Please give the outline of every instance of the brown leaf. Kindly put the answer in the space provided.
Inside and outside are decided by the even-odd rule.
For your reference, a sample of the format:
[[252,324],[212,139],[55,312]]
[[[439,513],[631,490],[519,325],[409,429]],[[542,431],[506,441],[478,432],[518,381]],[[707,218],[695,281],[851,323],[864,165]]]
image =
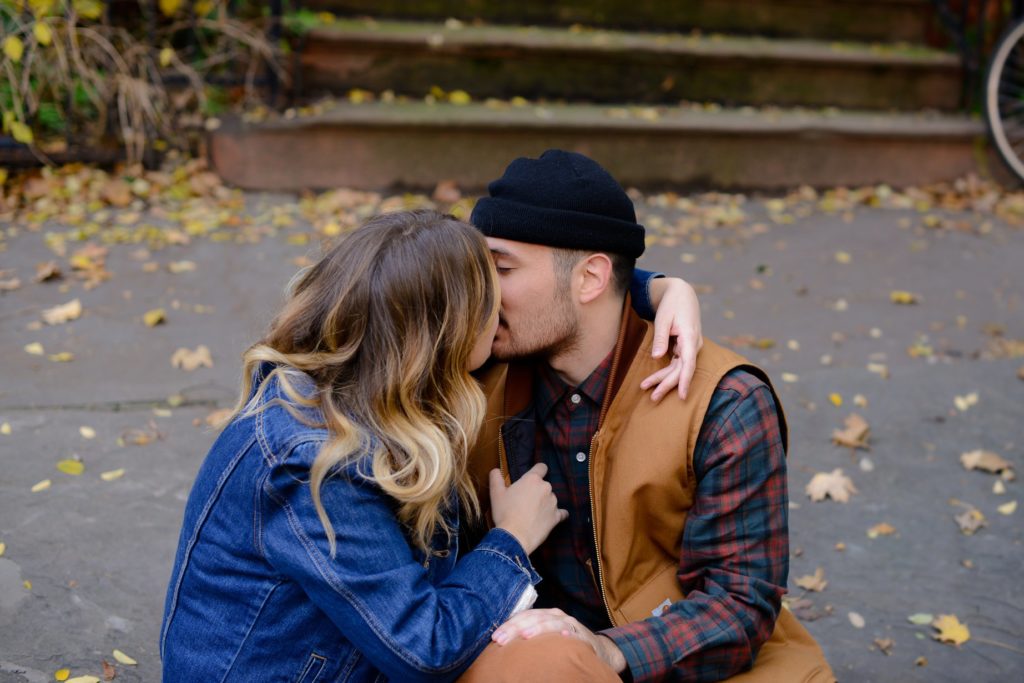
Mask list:
[[45,282],[53,280],[61,279],[63,276],[61,269],[56,261],[49,261],[38,263],[35,268],[36,272],[35,279],[36,282]]
[[1024,381],[1024,365],[1023,365],[1017,369],[1017,378],[1023,381]]
[[851,448],[869,450],[868,439],[870,432],[870,427],[866,420],[857,414],[851,414],[844,420],[845,428],[833,430],[832,439],[834,444]]
[[462,194],[454,180],[442,180],[437,185],[433,193],[433,199],[438,202],[444,204],[453,204],[462,198]]
[[185,371],[190,372],[202,367],[212,368],[213,364],[209,349],[204,345],[199,345],[194,351],[183,347],[178,349],[172,354],[171,361],[172,365]]
[[103,673],[103,680],[108,681],[113,680],[116,676],[116,668],[104,659],[101,662]]
[[126,207],[132,202],[133,196],[131,188],[127,183],[120,179],[111,179],[103,188],[100,194],[101,198],[109,204],[116,207]]
[[988,524],[983,514],[977,508],[970,507],[954,517],[963,535],[972,535],[981,528]]
[[13,278],[0,280],[0,291],[15,291],[21,287],[21,280],[16,277]]
[[980,470],[996,474],[1003,473],[1003,478],[1012,481],[1015,477],[1011,463],[995,453],[979,449],[970,452],[964,453],[960,456],[960,460],[964,468],[968,470]]
[[816,473],[805,489],[806,494],[814,501],[823,501],[827,496],[838,502],[845,503],[849,501],[850,496],[858,492],[852,481],[844,475],[842,469],[838,468],[829,473]]
[[879,536],[888,536],[896,533],[896,528],[886,522],[882,522],[871,527],[867,532],[868,537],[873,539]]
[[879,649],[882,653],[888,656],[892,654],[891,651],[894,645],[894,640],[887,638],[875,638],[874,643]]
[[824,577],[824,568],[818,567],[813,575],[806,575],[795,579],[794,582],[799,587],[809,591],[820,592],[827,588],[828,582]]
[[216,429],[222,427],[231,416],[233,415],[234,411],[232,408],[225,408],[212,411],[204,418],[204,422],[209,426]]
[[810,622],[832,614],[833,610],[832,605],[827,605],[823,608],[817,607],[813,601],[807,598],[790,598],[788,597],[783,599],[784,603],[788,609],[801,620]]

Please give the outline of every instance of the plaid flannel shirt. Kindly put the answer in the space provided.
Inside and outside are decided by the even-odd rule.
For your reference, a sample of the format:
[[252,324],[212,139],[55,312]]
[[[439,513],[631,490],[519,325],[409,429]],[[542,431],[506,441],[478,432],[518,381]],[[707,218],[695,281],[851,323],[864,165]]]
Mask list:
[[693,463],[698,482],[695,501],[684,526],[678,577],[686,599],[673,604],[660,615],[612,629],[596,581],[596,557],[590,510],[588,468],[591,441],[596,430],[611,362],[611,354],[576,388],[569,387],[547,365],[538,368],[533,399],[537,420],[535,459],[549,466],[549,478],[559,502],[571,514],[534,553],[533,562],[544,579],[538,586],[538,607],[558,607],[612,639],[624,654],[632,680],[718,681],[749,668],[761,644],[770,636],[788,578],[788,503],[785,456],[772,393],[763,382],[743,370],[728,372],[714,392],[700,432]]

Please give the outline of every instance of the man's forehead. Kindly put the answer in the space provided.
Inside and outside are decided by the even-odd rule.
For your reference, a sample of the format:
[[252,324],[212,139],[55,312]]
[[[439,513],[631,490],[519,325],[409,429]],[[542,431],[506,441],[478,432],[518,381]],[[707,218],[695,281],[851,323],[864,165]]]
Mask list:
[[546,254],[550,252],[551,248],[547,246],[524,242],[520,242],[501,238],[486,237],[488,247],[494,256],[504,256],[520,258],[528,258],[533,256]]

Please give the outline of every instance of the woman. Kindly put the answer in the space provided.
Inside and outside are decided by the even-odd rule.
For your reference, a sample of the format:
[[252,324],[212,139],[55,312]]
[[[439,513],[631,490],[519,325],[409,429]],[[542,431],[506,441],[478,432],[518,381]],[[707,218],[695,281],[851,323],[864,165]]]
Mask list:
[[191,491],[167,597],[161,637],[165,681],[275,680],[287,681],[372,681],[382,676],[399,681],[454,679],[483,651],[494,628],[532,603],[537,576],[527,557],[566,514],[557,504],[541,464],[508,488],[495,476],[490,493],[493,527],[473,550],[458,557],[459,515],[471,520],[480,509],[464,463],[484,413],[483,394],[469,373],[487,359],[496,328],[499,297],[494,267],[482,236],[469,225],[428,210],[379,216],[349,235],[300,278],[266,338],[245,352],[241,397],[234,416],[206,457]]

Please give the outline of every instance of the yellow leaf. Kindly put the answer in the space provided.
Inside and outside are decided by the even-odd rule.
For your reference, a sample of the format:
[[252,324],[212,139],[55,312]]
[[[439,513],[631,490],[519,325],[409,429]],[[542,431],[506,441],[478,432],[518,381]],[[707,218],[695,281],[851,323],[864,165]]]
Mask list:
[[66,681],[70,675],[70,669],[66,668],[58,669],[54,674],[54,679],[57,681],[62,682]]
[[160,308],[148,311],[144,314],[143,319],[146,326],[150,327],[154,327],[165,322],[166,322],[166,313],[164,309]]
[[933,638],[941,642],[946,642],[958,645],[965,643],[970,639],[970,633],[966,624],[961,623],[955,615],[939,615],[931,625],[940,632],[932,636]]
[[56,0],[29,0],[29,6],[32,12],[35,17],[44,17],[51,13],[53,10]]
[[197,16],[204,17],[208,15],[212,11],[215,6],[215,2],[212,0],[196,0],[193,5],[194,11]]
[[168,271],[174,274],[178,274],[195,271],[198,268],[194,261],[183,260],[181,261],[176,261],[168,263],[167,266]]
[[58,470],[64,473],[75,476],[81,475],[84,471],[84,465],[81,461],[72,459],[65,459],[58,462],[56,466]]
[[453,104],[461,106],[471,103],[471,97],[465,90],[454,90],[449,95],[449,101]]
[[173,366],[189,372],[193,371],[200,367],[213,367],[213,364],[209,349],[204,345],[199,345],[194,351],[183,347],[178,349],[172,354],[171,363]]
[[0,434],[5,435],[9,435],[13,432],[10,424],[5,421],[0,427]]
[[0,557],[2,557],[5,552],[6,548],[6,544],[2,542],[0,542]]
[[844,475],[842,469],[837,468],[830,473],[819,473],[815,474],[805,488],[806,494],[814,501],[823,501],[827,496],[838,502],[847,503],[851,495],[859,493],[852,481]]
[[122,468],[117,469],[101,473],[100,477],[104,481],[111,482],[109,481],[114,481],[120,478],[125,474],[125,470]]
[[833,429],[832,439],[833,443],[837,445],[857,449],[870,450],[868,439],[870,432],[870,426],[862,417],[856,414],[851,414],[844,421],[845,429]]
[[0,167],[0,186],[4,185],[8,177],[8,172],[6,168]]
[[848,264],[851,260],[851,256],[848,252],[842,251],[837,251],[834,255],[836,262],[843,264]]
[[36,39],[40,45],[47,46],[52,43],[53,35],[52,31],[48,24],[37,22],[33,28],[33,32]]
[[182,4],[182,0],[159,0],[158,3],[160,9],[163,14],[168,17],[172,17],[180,8]]
[[12,136],[16,141],[25,144],[32,144],[34,140],[34,136],[30,127],[23,123],[18,121],[11,121],[10,128]]
[[3,47],[4,54],[13,62],[16,63],[20,62],[24,52],[24,46],[22,42],[17,36],[10,35],[4,40]]
[[829,398],[830,402],[837,407],[842,406],[843,402],[842,396],[837,393],[830,393]]
[[115,660],[119,663],[123,665],[129,666],[133,666],[137,664],[137,661],[127,655],[118,649],[114,649],[112,653]]
[[172,63],[175,53],[174,49],[170,47],[164,47],[159,54],[159,63],[161,67],[166,68]]
[[806,590],[816,592],[820,592],[824,590],[829,583],[824,577],[824,568],[818,567],[813,575],[806,575],[795,579],[794,581],[797,586]]
[[781,374],[781,378],[784,382],[791,383],[799,382],[799,378],[797,374],[788,372],[782,372]]
[[54,354],[50,354],[48,357],[50,361],[57,362],[68,362],[73,361],[74,357],[73,353],[64,351]]
[[95,430],[88,426],[80,426],[79,431],[81,436],[86,439],[91,439],[95,438],[96,434]]
[[98,677],[90,675],[85,675],[72,678],[67,680],[66,683],[100,683],[100,679]]
[[94,20],[98,19],[103,14],[103,5],[101,0],[73,0],[72,5],[76,13],[85,19]]
[[1018,501],[1014,500],[997,507],[998,512],[1004,515],[1012,515],[1016,511],[1017,507],[1017,502]]
[[893,303],[903,305],[912,305],[918,303],[918,296],[908,291],[898,290],[893,290],[890,294],[890,298]]
[[51,484],[51,479],[45,479],[32,486],[31,491],[33,493],[41,492],[46,490],[50,488]]
[[29,580],[24,580],[23,583],[23,587],[27,590],[31,590],[32,588],[32,582]]

